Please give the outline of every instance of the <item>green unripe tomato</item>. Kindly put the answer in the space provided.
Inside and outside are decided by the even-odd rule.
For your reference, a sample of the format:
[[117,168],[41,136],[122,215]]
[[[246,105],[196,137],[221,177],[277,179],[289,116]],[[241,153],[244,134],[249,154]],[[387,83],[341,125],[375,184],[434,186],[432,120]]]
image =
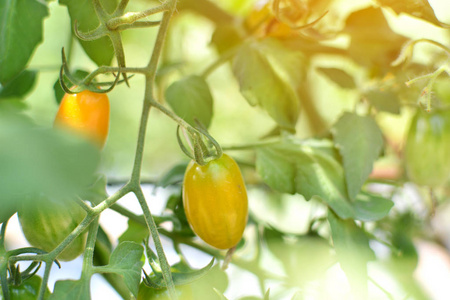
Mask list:
[[450,173],[450,111],[445,111],[441,110],[431,113],[426,113],[419,110],[413,118],[408,132],[404,155],[406,171],[410,180],[420,185],[434,187],[443,185],[449,177]]
[[[29,243],[33,246],[48,252],[53,250],[79,225],[86,215],[85,211],[74,201],[56,201],[41,197],[35,201],[26,201],[18,213],[20,223],[24,234]],[[79,256],[84,250],[86,239],[86,233],[82,233],[57,257],[59,260],[66,261],[72,260]]]
[[[17,286],[13,285],[9,285],[9,296],[11,300],[33,300],[37,299],[39,292],[40,286],[42,279],[36,275],[23,282]],[[45,297],[48,297],[50,293],[47,287],[45,294]],[[3,300],[2,294],[0,291],[0,300]],[[1,291],[1,286],[0,289]]]
[[[137,300],[170,300],[169,293],[166,289],[157,289],[151,288],[142,283],[140,283],[139,290]],[[178,299],[189,300],[195,300],[192,293],[192,289],[190,285],[182,285],[180,286],[176,286],[176,292]]]

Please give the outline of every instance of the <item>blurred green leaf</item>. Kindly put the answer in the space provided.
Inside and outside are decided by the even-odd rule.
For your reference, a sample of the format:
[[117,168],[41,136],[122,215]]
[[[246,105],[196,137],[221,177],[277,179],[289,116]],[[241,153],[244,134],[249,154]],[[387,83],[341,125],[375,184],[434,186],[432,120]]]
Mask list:
[[[61,86],[60,82],[58,77],[53,87],[55,98],[57,103],[60,104],[65,93]],[[82,81],[89,73],[89,72],[82,70],[77,70],[71,74],[76,79],[80,81]],[[73,87],[75,85],[72,83],[64,76],[63,78],[65,85],[69,88]]]
[[381,219],[388,215],[389,211],[393,207],[394,203],[390,200],[377,195],[372,194],[363,192],[356,197],[356,201],[354,202],[355,214],[356,215],[355,219],[363,221],[376,221]]
[[296,93],[293,88],[289,83],[284,81],[271,65],[267,57],[262,51],[263,47],[257,43],[244,44],[239,50],[233,61],[232,67],[233,72],[239,83],[241,93],[251,106],[260,105],[281,127],[290,131],[295,131],[295,126],[297,122],[300,110],[299,100]]
[[308,235],[298,236],[284,236],[284,233],[270,228],[264,228],[264,238],[270,251],[276,258],[280,260],[287,275],[287,281],[290,286],[299,287],[304,287],[310,282],[321,278],[334,260],[330,252],[330,246],[328,241],[321,237],[313,233]]
[[196,119],[205,127],[209,127],[213,113],[213,99],[208,85],[205,80],[201,77],[193,75],[175,82],[168,87],[165,93],[165,97],[167,102],[178,116],[182,118],[192,126],[197,127]]
[[97,174],[92,182],[88,187],[84,189],[78,194],[81,199],[84,200],[90,201],[92,204],[96,205],[107,198],[108,196],[106,189],[107,180],[105,175],[101,174]]
[[375,257],[373,250],[369,247],[369,240],[365,233],[361,228],[357,226],[353,220],[343,220],[336,216],[333,212],[329,211],[328,215],[328,219],[331,229],[331,235],[338,260],[342,269],[346,274],[353,292],[355,299],[367,299],[367,283],[368,279],[367,270],[367,262],[374,259]]
[[[88,32],[93,30],[99,25],[99,21],[94,9],[93,2],[89,0],[81,0],[77,1],[65,0],[59,0],[59,4],[67,6],[71,20],[72,32],[74,27],[74,22],[77,21],[78,28],[82,32]],[[110,40],[108,37],[104,37],[93,41],[85,41],[79,40],[79,41],[86,53],[98,66],[105,65],[110,65],[113,57],[114,57],[114,49]],[[117,0],[100,0],[100,2],[107,12],[112,13],[117,5]]]
[[133,242],[127,241],[120,243],[111,255],[110,261],[108,265],[100,267],[96,269],[102,273],[116,273],[122,277],[126,285],[133,295],[137,296],[139,288],[139,284],[141,279],[141,269],[144,263],[142,260],[144,250],[142,246],[138,244]]
[[382,6],[389,7],[397,14],[407,14],[413,17],[419,18],[440,27],[449,28],[449,25],[443,23],[438,20],[433,9],[427,0],[408,0],[404,1],[388,0],[376,0]]
[[66,280],[62,281],[57,281],[55,284],[54,292],[49,298],[49,300],[83,300],[90,299],[90,288],[89,281],[85,281],[79,280],[76,281],[72,280]]
[[36,78],[36,72],[34,71],[24,70],[4,85],[0,85],[0,99],[18,97],[16,98],[20,98],[24,96],[31,90],[34,85]]
[[186,170],[188,163],[186,162],[182,162],[172,167],[170,170],[163,174],[156,184],[156,186],[165,188],[172,185],[178,184],[182,182],[184,178],[184,174]]
[[16,76],[25,68],[37,45],[42,41],[43,23],[44,18],[48,15],[48,7],[44,2],[35,0],[27,0],[7,1],[0,1],[0,60],[0,84],[5,85]]
[[121,243],[127,241],[131,241],[140,244],[144,241],[143,240],[149,236],[149,232],[146,226],[136,222],[129,218],[128,222],[128,226],[126,230],[119,238],[119,243]]
[[214,291],[214,289],[223,293],[227,289],[229,281],[226,272],[221,269],[219,264],[216,264],[203,276],[191,284],[193,291],[194,299],[215,299],[218,297]]
[[364,93],[364,95],[375,108],[379,111],[383,111],[388,112],[394,114],[400,114],[400,100],[398,95],[392,91],[386,90],[373,89]]
[[336,68],[318,68],[317,70],[324,75],[329,79],[338,85],[342,88],[348,89],[352,89],[356,88],[356,85],[354,80],[352,76],[351,76],[346,72],[340,69]]
[[346,188],[342,166],[333,157],[319,149],[305,145],[297,145],[289,143],[282,143],[271,146],[259,147],[257,151],[256,167],[257,171],[265,182],[272,188],[281,192],[293,194],[298,193],[303,195],[307,201],[313,197],[318,197],[333,209],[342,218],[354,217],[354,211],[348,198]]
[[370,116],[361,116],[351,113],[344,113],[334,126],[332,130],[333,136],[337,147],[342,157],[343,162],[348,193],[351,199],[354,199],[372,171],[374,161],[378,158],[384,144],[382,133],[377,124]]
[[11,207],[11,203],[42,194],[55,199],[71,199],[89,185],[97,168],[99,160],[99,153],[96,147],[86,142],[56,130],[41,128],[31,123],[26,117],[7,113],[0,113],[0,163],[0,179],[0,189],[1,193],[0,206],[4,208]]

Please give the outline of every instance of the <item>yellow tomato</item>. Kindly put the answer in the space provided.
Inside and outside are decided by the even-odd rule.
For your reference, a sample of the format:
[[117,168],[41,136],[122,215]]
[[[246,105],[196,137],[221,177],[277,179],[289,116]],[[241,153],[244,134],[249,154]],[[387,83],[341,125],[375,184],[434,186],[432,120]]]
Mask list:
[[210,245],[219,249],[228,249],[233,247],[240,241],[247,222],[248,210],[248,202],[246,190],[242,175],[238,166],[232,158],[224,153],[220,158],[209,162],[206,165],[202,166],[193,161],[188,166],[185,175],[183,185],[183,203],[188,221],[195,233],[203,240]]
[[109,126],[109,100],[107,94],[96,93],[86,90],[76,94],[65,94],[62,100],[54,122],[55,127],[67,128],[86,137],[97,144],[102,148],[104,145],[108,134]]

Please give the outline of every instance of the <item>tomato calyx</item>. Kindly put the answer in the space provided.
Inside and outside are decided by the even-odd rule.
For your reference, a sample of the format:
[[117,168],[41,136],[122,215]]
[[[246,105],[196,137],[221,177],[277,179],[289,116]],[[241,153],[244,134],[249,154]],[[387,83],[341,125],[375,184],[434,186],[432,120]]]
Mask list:
[[180,124],[177,128],[177,140],[179,144],[180,148],[187,156],[193,160],[198,164],[202,166],[213,160],[216,160],[222,157],[223,151],[220,145],[208,132],[199,122],[197,128],[191,127],[187,127],[184,132],[189,144],[191,147],[191,151],[187,149],[180,137]]

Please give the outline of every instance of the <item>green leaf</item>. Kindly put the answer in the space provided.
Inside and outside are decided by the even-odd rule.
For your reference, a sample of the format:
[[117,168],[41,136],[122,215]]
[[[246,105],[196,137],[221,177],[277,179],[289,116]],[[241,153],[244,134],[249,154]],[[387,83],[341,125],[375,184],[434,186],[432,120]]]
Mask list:
[[49,300],[83,300],[90,299],[90,288],[89,281],[85,281],[77,280],[78,281],[70,280],[66,280],[62,281],[57,281],[55,284],[54,292],[49,298]]
[[212,118],[213,110],[213,99],[208,85],[205,80],[201,77],[193,75],[173,83],[166,89],[165,96],[167,102],[178,116],[182,118],[191,125],[195,127],[198,126],[195,120],[199,120],[204,127],[209,127]]
[[348,89],[352,89],[356,88],[356,85],[354,80],[352,76],[351,76],[346,72],[340,69],[336,68],[318,68],[317,70],[327,77],[328,78],[337,84],[342,88]]
[[79,193],[79,197],[83,200],[85,200],[89,201],[95,205],[99,204],[101,201],[105,200],[108,196],[106,189],[107,180],[105,175],[101,174],[97,174],[94,179],[89,186]]
[[0,99],[9,98],[15,97],[20,98],[24,96],[31,90],[34,85],[36,77],[36,72],[27,70],[25,70],[4,85],[0,85]]
[[388,112],[394,114],[400,114],[400,100],[397,93],[389,90],[382,90],[375,89],[367,91],[363,94],[375,108],[379,111],[383,111]]
[[89,185],[99,161],[99,153],[96,147],[86,142],[62,132],[46,128],[41,128],[33,124],[24,116],[9,114],[0,112],[0,161],[0,178],[3,178],[0,182],[0,207],[4,208],[11,207],[11,203],[28,199],[33,200],[36,195],[45,195],[52,198],[61,199],[71,199]]
[[365,233],[361,228],[357,226],[353,220],[342,220],[330,211],[328,214],[328,219],[331,229],[331,234],[334,246],[341,268],[346,274],[354,294],[355,299],[367,299],[367,283],[368,279],[367,274],[367,262],[375,258],[373,251],[369,245],[369,240]]
[[438,20],[435,14],[433,9],[427,0],[408,0],[404,1],[388,0],[377,0],[378,3],[383,6],[390,7],[396,14],[400,14],[404,13],[414,17],[422,19],[428,22],[440,27],[449,28],[449,25],[443,23]]
[[378,158],[383,146],[383,136],[376,122],[370,116],[361,116],[351,113],[345,113],[334,126],[332,130],[333,136],[337,147],[342,157],[343,161],[348,192],[351,199],[354,199],[372,171],[374,161]]
[[271,146],[261,147],[257,149],[256,167],[258,173],[267,184],[274,189],[286,193],[298,193],[304,196],[306,200],[316,197],[319,198],[329,206],[342,218],[348,218],[354,216],[354,210],[347,196],[344,174],[342,167],[333,156],[319,148],[312,147],[305,144],[297,145],[290,143],[282,143]]
[[0,4],[0,83],[3,85],[15,77],[25,68],[33,53],[37,45],[42,41],[43,21],[48,14],[48,7],[44,2],[35,0],[20,0],[12,1],[2,0]]
[[257,43],[245,44],[241,47],[234,58],[232,66],[233,72],[239,83],[241,93],[251,106],[259,105],[283,128],[291,131],[295,131],[295,126],[297,122],[300,110],[299,100],[296,93],[291,85],[280,77],[280,73],[275,71],[268,58],[262,50],[265,48]]
[[134,296],[137,296],[140,282],[141,278],[141,269],[144,263],[142,260],[144,250],[142,246],[138,244],[133,242],[126,241],[121,243],[120,243],[111,255],[110,262],[107,266],[101,267],[96,267],[97,272],[106,273],[116,273],[122,277],[126,285]]
[[162,176],[158,181],[156,184],[156,186],[165,188],[171,185],[179,184],[183,181],[185,172],[188,164],[187,162],[183,162],[176,165],[164,174]]
[[[55,98],[57,103],[60,104],[65,93],[61,86],[60,82],[58,77],[53,87]],[[79,70],[79,69],[72,73],[73,77],[81,82],[88,74],[89,76],[89,72],[82,70]],[[73,82],[72,84],[64,75],[64,82],[67,87],[70,88],[74,86]]]
[[147,227],[130,219],[128,221],[128,227],[124,233],[119,237],[119,243],[126,242],[124,241],[129,241],[134,242],[140,244],[143,240],[149,236],[149,232]]
[[[90,0],[80,0],[76,1],[66,0],[59,0],[59,4],[67,6],[71,21],[73,31],[75,21],[77,21],[78,28],[82,32],[88,32],[93,30],[98,27],[99,21],[94,9],[93,2]],[[98,66],[105,65],[110,65],[113,57],[114,57],[114,50],[111,41],[108,37],[104,37],[93,41],[85,41],[79,40],[86,53]],[[102,6],[110,13],[114,10],[117,5],[117,0],[100,0]]]
[[[188,272],[172,272],[173,281],[176,286],[180,285],[184,285],[192,283],[206,275],[212,267],[214,263],[214,257],[205,267]],[[157,286],[160,288],[166,288],[167,286],[162,274],[158,272],[158,273],[150,275],[151,276],[146,276],[147,281],[153,286]]]
[[381,219],[388,215],[389,211],[393,207],[394,203],[390,200],[377,195],[372,194],[365,192],[363,192],[356,197],[356,201],[354,202],[355,214],[355,219],[363,221],[376,221]]

